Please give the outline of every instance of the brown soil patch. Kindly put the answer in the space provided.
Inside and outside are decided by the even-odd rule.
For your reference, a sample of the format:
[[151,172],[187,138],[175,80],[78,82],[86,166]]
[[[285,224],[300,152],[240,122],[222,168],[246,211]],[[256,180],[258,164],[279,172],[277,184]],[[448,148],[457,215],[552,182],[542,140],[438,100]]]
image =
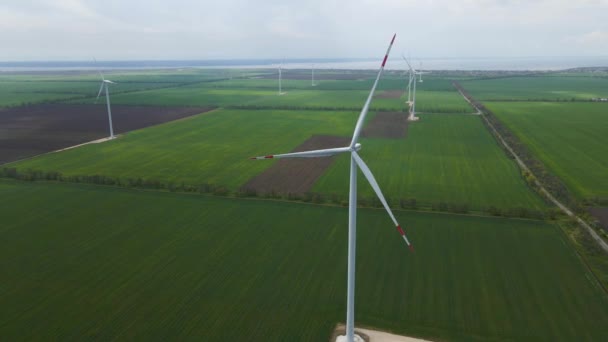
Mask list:
[[601,228],[607,232],[608,232],[608,207],[596,207],[594,208],[590,208],[589,211],[600,223]]
[[[107,110],[105,105],[42,104],[0,109],[0,164],[10,162],[106,137],[109,133]],[[165,107],[112,105],[112,114],[114,133],[118,134],[190,116],[211,110],[209,107]]]
[[[313,185],[316,181],[334,161],[335,157],[321,157],[319,158],[303,158],[281,159],[271,167],[248,181],[242,188],[255,190],[259,193],[269,193],[273,192],[283,194],[299,194],[309,192]],[[350,138],[346,137],[342,137],[319,135],[315,135],[308,139],[290,152],[299,152],[303,151],[347,146],[350,142]]]
[[384,91],[376,95],[375,94],[375,98],[388,99],[400,98],[402,96],[403,92],[399,90],[394,90],[390,91]]
[[407,137],[407,129],[408,125],[407,114],[402,112],[378,112],[371,121],[366,124],[361,134],[362,137],[371,138],[384,138],[401,139]]

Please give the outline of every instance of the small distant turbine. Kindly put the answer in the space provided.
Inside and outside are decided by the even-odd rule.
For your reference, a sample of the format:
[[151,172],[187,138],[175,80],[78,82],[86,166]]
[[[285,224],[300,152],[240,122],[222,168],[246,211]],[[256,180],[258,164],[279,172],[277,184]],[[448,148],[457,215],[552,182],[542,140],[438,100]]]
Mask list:
[[282,92],[282,68],[283,60],[279,66],[278,71],[279,90],[278,95],[283,95],[286,93]]
[[361,148],[361,145],[358,140],[377,85],[382,74],[389,54],[396,36],[394,34],[383,60],[372,88],[358,118],[350,145],[345,147],[325,149],[301,152],[255,157],[250,159],[306,158],[323,157],[327,157],[343,153],[350,153],[350,176],[349,205],[348,262],[346,335],[346,342],[353,342],[355,339],[354,328],[354,304],[355,282],[355,264],[356,230],[357,190],[357,171],[359,168],[372,187],[394,224],[397,230],[409,248],[413,251],[413,247],[410,243],[401,227],[394,216],[378,184],[370,170],[358,153]]
[[408,87],[410,90],[413,83],[412,98],[408,100],[409,108],[409,112],[408,121],[416,121],[420,119],[415,115],[416,93],[416,76],[420,74],[410,64],[408,59],[402,56],[406,62],[409,68],[410,72],[410,77]]
[[102,72],[99,70],[99,74],[101,78],[101,86],[95,101],[96,104],[102,92],[105,88],[105,93],[106,99],[110,134],[110,139],[114,139],[115,138],[113,130],[113,126],[112,119],[110,101],[109,88],[109,84],[116,84],[116,83],[109,80],[106,80]]

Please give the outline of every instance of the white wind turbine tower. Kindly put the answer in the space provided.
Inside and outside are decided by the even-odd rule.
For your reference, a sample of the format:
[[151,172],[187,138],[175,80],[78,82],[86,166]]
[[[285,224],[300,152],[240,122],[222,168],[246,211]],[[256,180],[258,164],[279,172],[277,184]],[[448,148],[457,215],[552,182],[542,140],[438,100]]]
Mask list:
[[279,89],[278,95],[283,95],[286,93],[282,92],[282,68],[283,60],[279,66],[278,71]]
[[[410,78],[408,87],[412,92],[412,98],[408,101],[409,107],[409,112],[408,121],[416,121],[420,119],[415,115],[416,93],[416,75],[420,74],[412,67],[407,58],[402,56],[408,65],[410,72]],[[413,83],[413,90],[410,89]]]
[[114,139],[115,138],[113,130],[113,126],[112,119],[110,101],[109,88],[109,84],[115,84],[117,83],[105,79],[102,72],[100,70],[99,73],[101,77],[101,85],[95,102],[96,104],[102,92],[105,88],[105,93],[106,99],[110,134],[110,139]]
[[[415,77],[413,73],[411,68],[408,68],[408,81],[406,89],[407,89],[408,93],[408,99],[406,103],[411,106],[412,102],[412,83],[415,79]],[[409,67],[409,63],[403,54],[402,57],[408,64]]]
[[[350,174],[349,207],[348,260],[347,295],[346,342],[354,342],[357,336],[357,341],[362,341],[359,336],[354,335],[354,304],[355,282],[355,264],[356,230],[357,186],[357,168],[359,168],[370,184],[407,245],[408,245],[413,252],[413,247],[410,243],[401,227],[395,218],[391,210],[382,193],[378,184],[369,168],[357,153],[362,148],[358,141],[371,101],[396,36],[396,33],[392,39],[383,60],[375,81],[357,121],[350,145],[346,147],[317,150],[274,155],[261,156],[252,158],[253,159],[292,158],[304,158],[327,157],[343,153],[350,153]],[[344,339],[343,335],[338,339]]]

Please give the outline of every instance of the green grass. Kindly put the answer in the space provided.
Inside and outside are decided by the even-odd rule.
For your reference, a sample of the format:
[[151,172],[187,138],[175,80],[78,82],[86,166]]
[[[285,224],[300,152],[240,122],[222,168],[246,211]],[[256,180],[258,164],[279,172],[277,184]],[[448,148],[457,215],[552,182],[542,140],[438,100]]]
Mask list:
[[460,82],[466,90],[474,97],[478,100],[484,100],[488,101],[493,100],[499,101],[510,100],[534,100],[539,101],[572,100],[570,99],[585,100],[601,97],[608,98],[608,83],[605,78],[578,76],[546,76],[501,78],[495,79],[467,81]]
[[[28,103],[34,103],[75,98],[90,97],[87,99],[78,101],[91,102],[98,92],[100,84],[98,80],[93,81],[0,81],[0,107],[7,106],[16,106]],[[129,82],[127,83],[120,83],[112,86],[110,90],[112,94],[121,92],[172,86],[176,84],[170,83],[151,83]]]
[[[407,139],[363,139],[361,154],[376,177],[386,196],[395,200],[413,198],[422,204],[444,202],[457,204],[466,203],[470,208],[481,209],[490,206],[507,208],[514,207],[545,208],[543,201],[529,189],[522,178],[516,165],[508,159],[482,124],[481,119],[476,116],[450,115],[423,115],[419,121],[409,125]],[[326,193],[335,193],[345,197],[348,192],[348,174],[349,162],[348,157],[341,157],[315,184],[314,190]],[[362,179],[359,184],[359,193],[366,197],[373,197],[373,191]]]
[[591,198],[595,197],[608,198],[608,159],[606,154],[608,142],[608,105],[600,103],[488,103],[487,107],[493,111],[531,150],[549,169],[565,182],[569,189],[581,198]]
[[269,163],[250,161],[249,157],[273,153],[288,152],[314,134],[350,135],[358,114],[353,112],[276,111],[216,110],[211,112],[162,125],[128,133],[119,139],[101,144],[88,145],[80,148],[43,156],[16,164],[18,168],[59,171],[66,175],[99,174],[124,178],[137,177],[195,185],[206,183],[227,186],[232,189],[236,189],[269,166]]
[[[0,300],[0,339],[5,340],[113,340],[190,339],[216,341],[326,341],[335,323],[344,321],[345,311],[346,230],[347,212],[345,208],[123,190],[103,187],[4,182],[0,182]],[[600,341],[608,339],[608,298],[586,270],[557,227],[545,222],[402,212],[396,213],[418,250],[410,255],[383,210],[359,210],[357,261],[356,322],[358,326],[372,326],[402,334],[451,341],[494,340]]]
[[[272,165],[274,161],[250,161],[251,156],[288,152],[314,134],[350,136],[357,117],[357,112],[275,111],[219,110],[168,124],[129,133],[117,140],[47,155],[14,164],[17,168],[52,171],[58,171],[65,175],[102,175],[124,178],[141,178],[193,185],[207,183],[224,186],[235,191],[250,179]],[[481,123],[479,116],[447,115],[424,115],[420,121],[410,125],[408,139],[364,139],[362,152],[380,183],[388,198],[416,198],[423,206],[443,202],[458,204],[465,203],[471,208],[479,210],[491,205],[504,208],[517,207],[544,208],[544,204],[524,183],[515,164],[507,158]],[[346,199],[348,190],[347,174],[348,160],[340,157],[312,189],[327,194],[336,193]],[[373,195],[368,186],[362,183],[361,194],[367,198]]]

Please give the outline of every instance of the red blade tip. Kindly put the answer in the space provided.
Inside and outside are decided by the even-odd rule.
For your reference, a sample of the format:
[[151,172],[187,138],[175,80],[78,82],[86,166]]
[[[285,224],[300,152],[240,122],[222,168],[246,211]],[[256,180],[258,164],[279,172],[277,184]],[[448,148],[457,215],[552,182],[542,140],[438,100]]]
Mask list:
[[412,253],[414,252],[414,248],[413,245],[412,246],[410,243],[409,248]]

